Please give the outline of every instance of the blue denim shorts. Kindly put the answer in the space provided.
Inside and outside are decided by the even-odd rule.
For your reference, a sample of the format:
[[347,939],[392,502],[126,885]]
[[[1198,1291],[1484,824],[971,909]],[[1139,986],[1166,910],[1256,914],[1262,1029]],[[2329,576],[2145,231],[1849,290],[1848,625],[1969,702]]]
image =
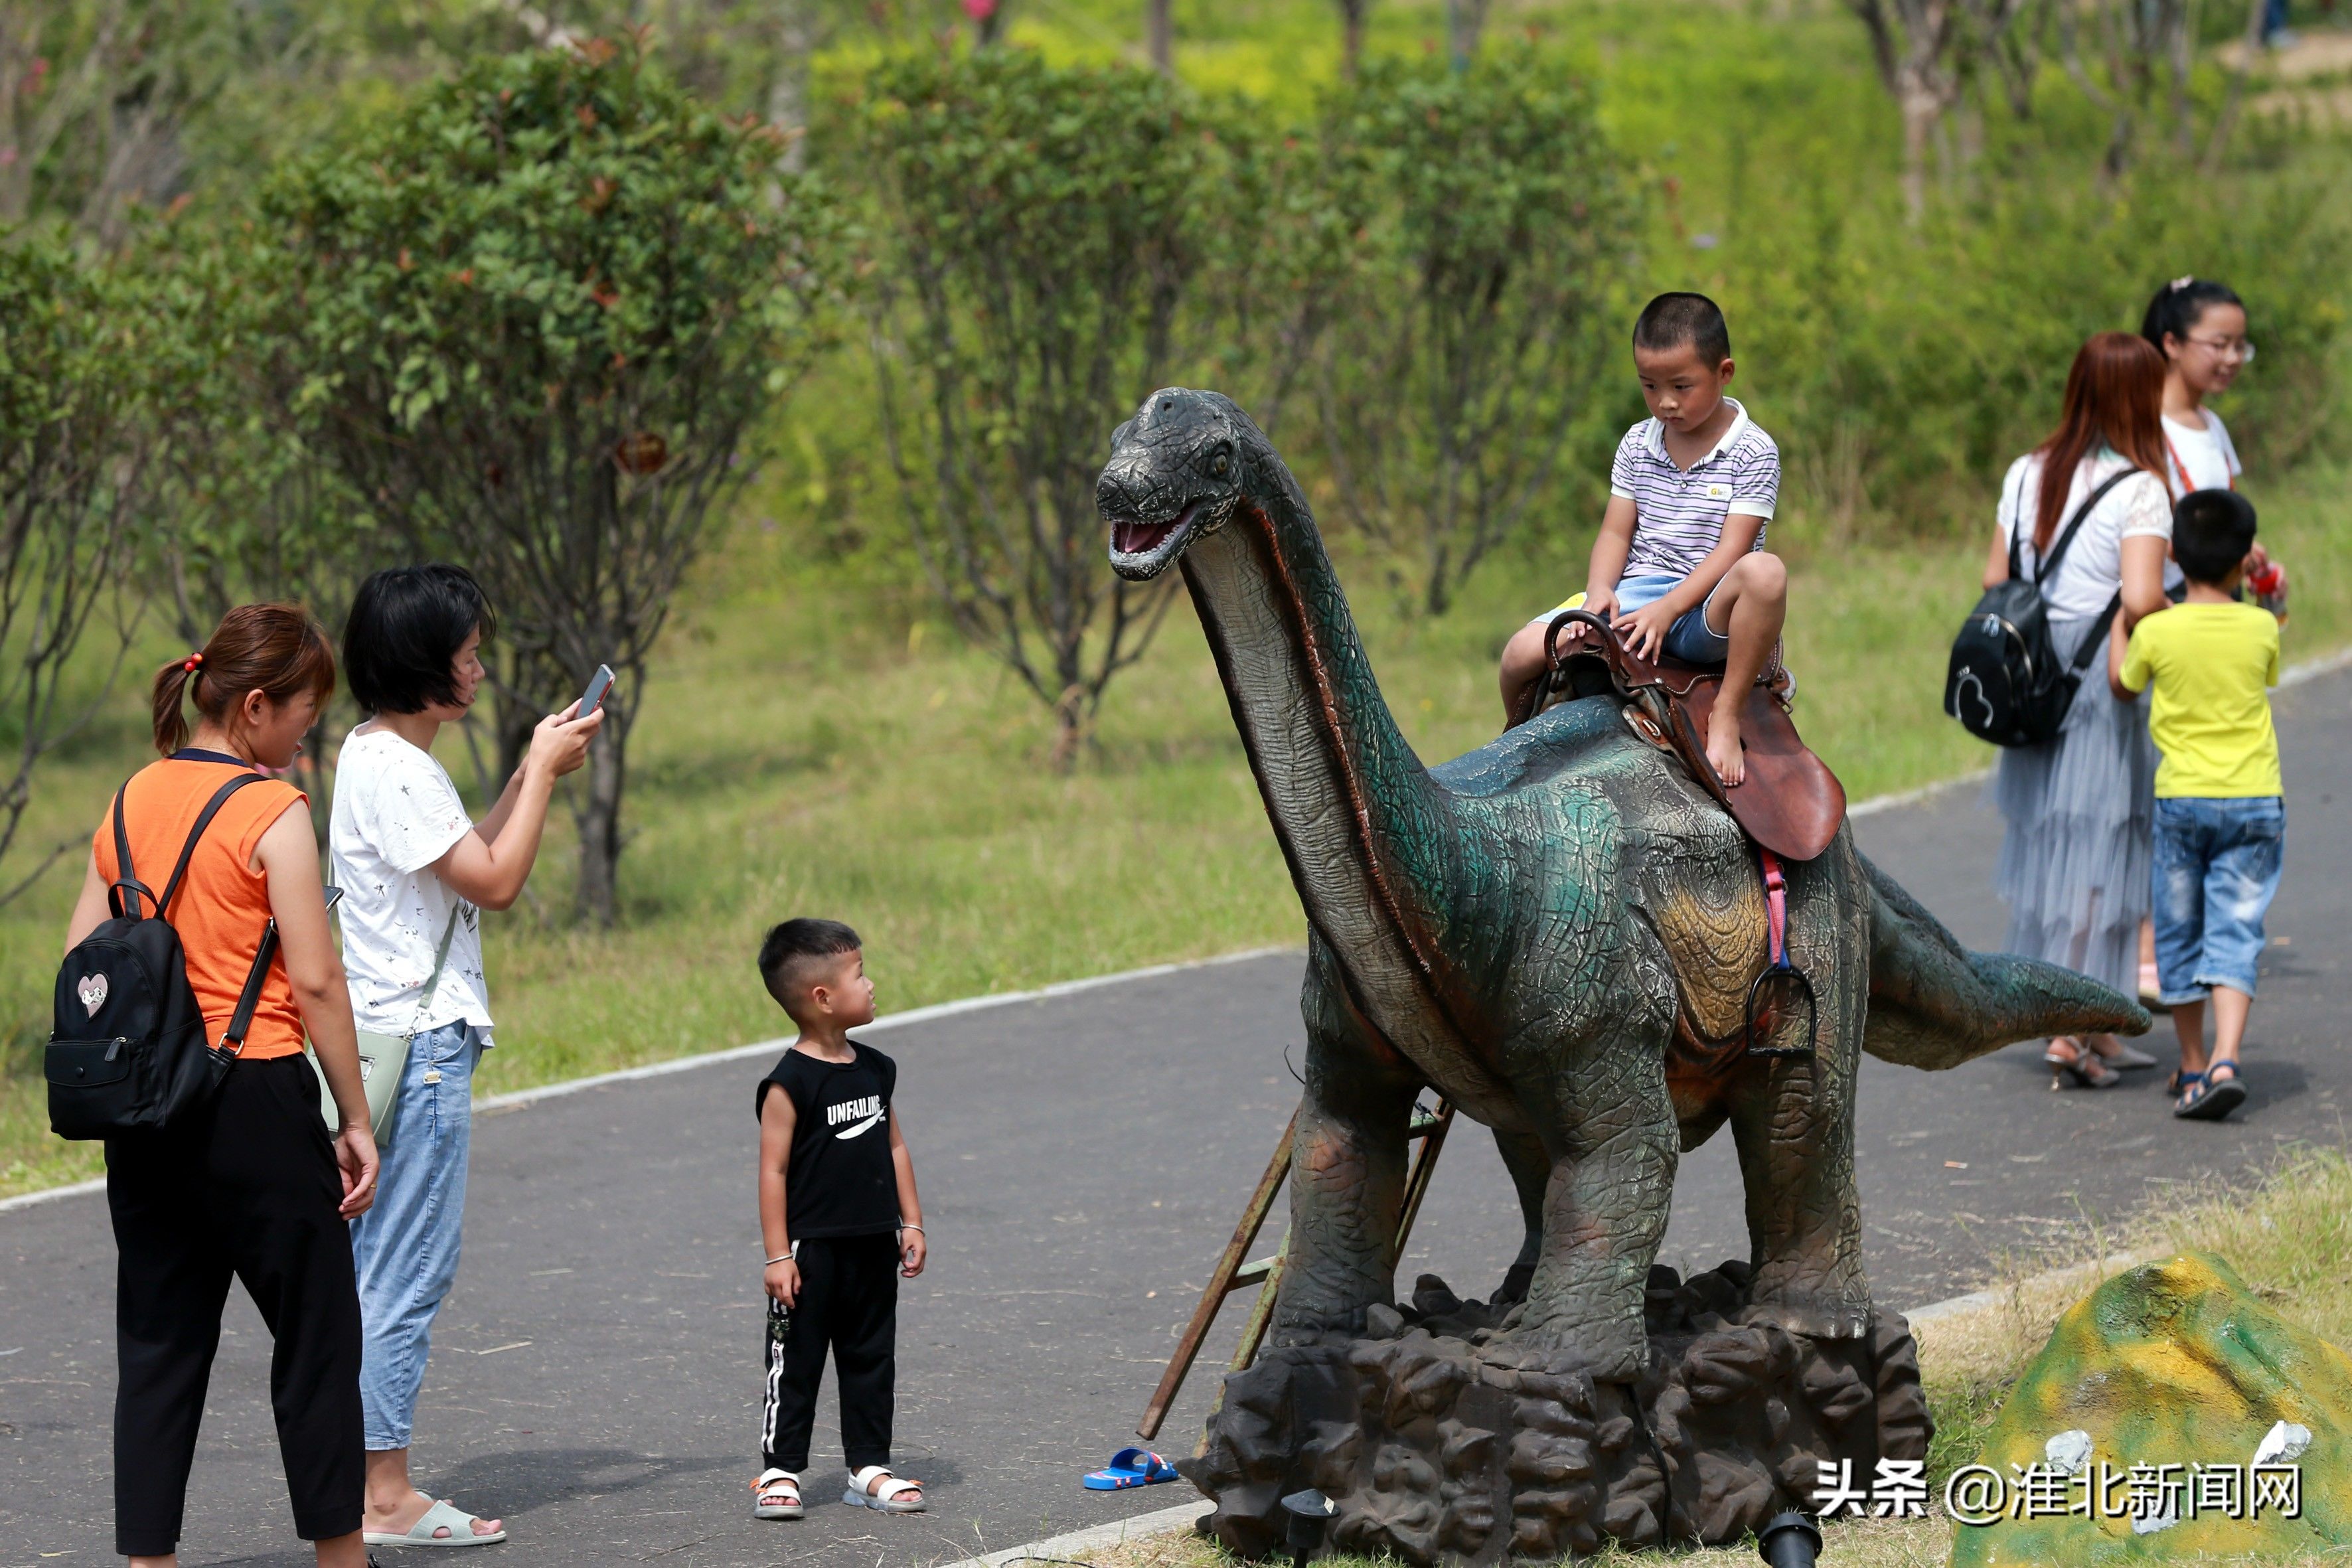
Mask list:
[[[1693,665],[1720,665],[1727,660],[1730,646],[1727,636],[1712,630],[1706,619],[1715,594],[1712,590],[1706,600],[1675,619],[1664,640],[1663,651],[1673,658]],[[1618,616],[1630,615],[1665,596],[1685,579],[1668,574],[1642,574],[1625,577],[1617,584]],[[1537,619],[1546,623],[1567,609],[1581,604],[1580,594]]]
[[2168,1005],[2203,1001],[2216,984],[2255,994],[2257,962],[2265,944],[2264,920],[2282,875],[2284,816],[2282,797],[2159,798],[2154,803],[2153,917],[2161,999]]

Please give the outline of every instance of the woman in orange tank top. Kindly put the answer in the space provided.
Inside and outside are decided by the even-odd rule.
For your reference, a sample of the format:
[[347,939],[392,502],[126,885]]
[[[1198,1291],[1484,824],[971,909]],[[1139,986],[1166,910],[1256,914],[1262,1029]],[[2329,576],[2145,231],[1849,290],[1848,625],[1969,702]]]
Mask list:
[[[345,980],[329,930],[314,833],[301,791],[275,782],[236,791],[199,840],[169,910],[208,1034],[226,1028],[270,920],[280,938],[242,1050],[213,1100],[181,1127],[107,1140],[108,1201],[118,1246],[118,1384],[114,1426],[117,1550],[137,1568],[174,1565],[187,1481],[229,1280],[241,1279],[273,1333],[272,1398],[298,1534],[313,1542],[321,1568],[364,1568],[360,1317],[346,1221],[369,1207],[378,1171]],[[201,652],[164,667],[153,682],[154,741],[163,756],[123,787],[131,869],[158,879],[170,868],[205,803],[236,773],[289,766],[335,684],[334,659],[322,632],[299,607],[264,605],[233,609]],[[66,940],[69,951],[109,915],[107,890],[120,875],[109,805]],[[331,1138],[319,1113],[318,1077],[302,1053],[306,1030],[331,1088],[341,1124]],[[182,707],[192,700],[200,720],[191,738]]]

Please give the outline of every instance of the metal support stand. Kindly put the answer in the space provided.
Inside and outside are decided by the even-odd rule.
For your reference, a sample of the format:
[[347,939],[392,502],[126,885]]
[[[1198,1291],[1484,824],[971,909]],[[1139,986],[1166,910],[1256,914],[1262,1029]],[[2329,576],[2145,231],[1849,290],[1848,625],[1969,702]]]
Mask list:
[[[1267,1334],[1287,1258],[1288,1231],[1273,1255],[1244,1263],[1290,1169],[1299,1114],[1295,1112],[1214,1269],[1199,1302],[1135,1431],[1148,1442],[1157,1436],[1227,1297],[1252,1285],[1259,1289],[1228,1370],[1244,1371],[1254,1361]],[[1414,1108],[1407,1137],[1419,1142],[1408,1172],[1391,1262],[1402,1255],[1430,1184],[1435,1161],[1454,1116],[1453,1105],[1440,1098],[1433,1111]]]

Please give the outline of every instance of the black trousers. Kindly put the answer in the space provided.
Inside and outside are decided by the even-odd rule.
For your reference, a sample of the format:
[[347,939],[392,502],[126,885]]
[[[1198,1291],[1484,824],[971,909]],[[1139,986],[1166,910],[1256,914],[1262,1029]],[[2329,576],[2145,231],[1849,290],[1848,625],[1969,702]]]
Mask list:
[[338,1214],[341,1186],[319,1108],[317,1077],[300,1055],[236,1065],[205,1114],[163,1133],[107,1141],[108,1195],[119,1252],[117,1308],[119,1381],[114,1423],[117,1552],[129,1556],[173,1552],[183,1528],[184,1496],[231,1276],[241,1279],[274,1337],[270,1390],[296,1531],[305,1540],[331,1539],[361,1529],[364,1482],[360,1374],[361,1325],[348,1225]]
[[762,1434],[763,1464],[799,1474],[806,1468],[819,1388],[828,1346],[832,1352],[840,1403],[845,1459],[852,1471],[889,1462],[895,1374],[895,1321],[899,1264],[898,1237],[887,1235],[808,1239],[799,1243],[800,1295],[788,1313],[771,1301]]

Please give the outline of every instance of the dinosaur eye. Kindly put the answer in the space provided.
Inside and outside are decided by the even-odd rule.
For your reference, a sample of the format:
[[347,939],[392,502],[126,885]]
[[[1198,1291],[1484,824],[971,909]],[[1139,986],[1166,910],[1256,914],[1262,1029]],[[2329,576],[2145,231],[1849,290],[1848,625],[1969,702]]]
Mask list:
[[1210,465],[1210,472],[1216,477],[1223,478],[1229,472],[1231,465],[1230,454],[1225,450],[1221,448],[1213,457]]

